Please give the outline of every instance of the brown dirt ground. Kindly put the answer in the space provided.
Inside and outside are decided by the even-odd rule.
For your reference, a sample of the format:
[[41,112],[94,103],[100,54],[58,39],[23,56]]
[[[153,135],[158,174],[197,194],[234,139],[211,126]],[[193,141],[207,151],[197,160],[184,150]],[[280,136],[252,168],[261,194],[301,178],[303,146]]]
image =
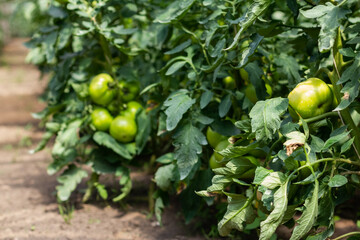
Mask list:
[[[189,236],[190,232],[189,227],[184,225],[180,215],[174,207],[166,210],[164,216],[164,227],[158,226],[154,218],[148,219],[146,202],[128,200],[126,209],[105,203],[83,204],[77,204],[70,224],[65,223],[59,212],[54,192],[57,179],[53,176],[48,176],[46,172],[47,165],[51,162],[50,149],[31,155],[28,151],[33,148],[40,139],[42,133],[38,126],[38,122],[32,118],[30,113],[42,110],[45,105],[38,101],[38,97],[43,91],[46,85],[46,80],[39,81],[40,75],[37,69],[24,63],[27,50],[22,45],[25,39],[14,39],[6,46],[0,57],[0,175],[0,240],[53,240],[57,239],[86,240],[111,240],[115,239],[124,240],[187,239],[196,240],[205,239],[200,236]],[[145,176],[133,176],[140,181]]]

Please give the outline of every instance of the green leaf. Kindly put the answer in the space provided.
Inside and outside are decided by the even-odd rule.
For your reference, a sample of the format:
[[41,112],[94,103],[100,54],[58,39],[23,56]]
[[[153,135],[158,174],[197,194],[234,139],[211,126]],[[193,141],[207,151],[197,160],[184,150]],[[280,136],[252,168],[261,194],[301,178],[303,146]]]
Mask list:
[[262,78],[262,77],[264,74],[264,73],[261,67],[255,62],[250,62],[252,63],[247,64],[245,68],[246,72],[248,72],[249,78],[249,79],[251,83],[255,89],[255,91],[257,99],[262,100],[264,100],[266,97],[267,96],[265,84]]
[[211,183],[211,179],[213,174],[210,168],[205,170],[199,170],[197,173],[188,185],[185,190],[182,191],[179,197],[179,201],[181,204],[182,211],[184,215],[185,219],[185,223],[188,224],[193,219],[203,213],[203,199],[208,205],[212,205],[214,198],[210,197],[202,198],[196,194],[196,191],[207,188]]
[[191,124],[193,123],[186,123],[177,130],[173,136],[174,141],[173,145],[175,148],[175,159],[177,160],[177,164],[179,171],[181,180],[187,177],[199,159],[198,154],[202,154],[202,145],[207,145],[207,140],[203,133],[196,127]]
[[69,165],[69,166],[57,179],[60,184],[63,184],[56,187],[57,191],[57,195],[61,201],[67,201],[69,198],[71,194],[76,188],[83,178],[87,177],[88,175],[86,171],[79,168],[74,165]]
[[114,174],[116,170],[116,165],[109,162],[108,160],[108,156],[103,152],[99,150],[97,151],[95,151],[91,154],[93,154],[92,168],[93,172],[100,174]]
[[130,176],[130,172],[128,168],[121,166],[116,169],[116,174],[114,174],[118,177],[120,177],[120,182],[119,180],[120,185],[124,185],[123,186],[121,189],[121,194],[114,198],[113,201],[116,202],[120,201],[126,197],[130,192],[132,187],[132,182]]
[[351,148],[354,141],[355,137],[352,138],[347,141],[342,145],[341,146],[341,153],[345,153],[347,151]]
[[[321,226],[330,226],[334,216],[335,204],[332,198],[332,192],[329,190],[324,195],[319,201],[319,208],[317,220],[317,224],[318,224]],[[329,188],[327,186],[326,190],[328,190]]]
[[285,175],[281,172],[272,172],[268,175],[267,175],[261,183],[261,185],[269,189],[274,189],[280,186],[285,183],[286,179]]
[[144,148],[149,139],[151,131],[151,118],[147,115],[145,110],[143,108],[136,116],[136,121],[138,128],[137,133],[135,139],[136,146],[137,150],[136,149],[137,154],[140,154]]
[[94,134],[93,138],[95,142],[102,146],[104,146],[112,150],[124,158],[129,160],[132,159],[132,156],[127,148],[125,144],[122,144],[118,142],[111,136],[107,133],[99,131],[98,131]]
[[288,107],[288,99],[282,98],[274,98],[264,101],[258,101],[252,109],[249,114],[251,121],[252,131],[256,133],[256,139],[259,141],[264,141],[266,142],[275,138],[275,134],[280,128],[281,122],[280,118],[286,111]]
[[205,90],[201,96],[200,103],[200,108],[203,109],[209,104],[213,97],[214,93],[212,91],[206,90],[206,92]]
[[156,218],[161,224],[162,218],[162,213],[165,206],[161,197],[157,197],[155,201],[154,211],[155,211]]
[[235,126],[241,130],[242,131],[246,133],[250,133],[251,131],[251,120],[249,119],[244,119],[246,120],[242,120],[235,122]]
[[174,63],[170,66],[165,74],[167,76],[174,74],[176,72],[186,64],[186,61],[178,61]]
[[133,29],[125,28],[123,27],[125,26],[120,25],[118,26],[117,26],[111,29],[114,33],[121,35],[130,35],[135,33],[139,30],[136,28],[131,28]]
[[259,144],[260,143],[256,142],[246,146],[235,146],[231,145],[225,149],[219,152],[219,154],[227,158],[233,158],[237,157],[242,156],[248,153],[259,146]]
[[314,135],[310,135],[312,140],[311,143],[311,149],[316,152],[321,152],[321,150],[322,150],[325,143],[324,142],[322,139]]
[[331,136],[325,143],[322,149],[322,150],[326,150],[328,149],[335,144],[339,142],[345,138],[349,135],[349,131],[348,133],[346,126],[344,126],[332,132]]
[[67,14],[62,8],[56,7],[52,5],[51,5],[48,11],[49,15],[53,17],[54,18],[65,19],[63,18],[67,17]]
[[191,7],[195,0],[179,0],[172,2],[167,8],[160,13],[158,15],[154,21],[154,22],[165,23],[169,23],[171,22],[180,20],[186,13]]
[[95,186],[100,196],[103,200],[106,200],[108,197],[108,193],[104,185],[97,182],[96,181]]
[[174,155],[174,153],[170,152],[171,153],[167,153],[163,155],[156,159],[156,162],[163,164],[168,164],[174,161],[175,160]]
[[277,228],[281,223],[287,208],[288,201],[287,196],[287,189],[288,181],[287,181],[275,192],[274,197],[274,209],[266,219],[266,220],[262,221],[260,225],[261,227],[260,233],[259,240],[267,240],[271,238]]
[[350,9],[345,9],[338,6],[334,6],[331,2],[326,2],[325,5],[320,5],[316,6],[309,10],[299,10],[306,18],[312,18],[316,19],[319,23],[321,27],[319,38],[319,48],[320,52],[323,52],[329,50],[333,47],[335,40],[336,35],[336,31],[340,24],[341,20],[345,18],[347,14],[351,13]]
[[224,216],[218,225],[219,234],[222,236],[228,236],[233,228],[239,231],[243,231],[246,223],[250,223],[254,220],[255,216],[253,211],[254,211],[250,204],[248,202],[249,200],[244,196],[240,194],[231,194],[227,193],[228,199],[228,203],[227,210]]
[[221,101],[219,107],[219,116],[222,118],[223,117],[227,114],[231,107],[232,103],[231,98],[231,94],[227,94]]
[[167,107],[165,113],[167,116],[166,123],[166,127],[167,131],[170,131],[176,128],[176,127],[182,118],[184,113],[186,113],[190,108],[196,101],[195,99],[191,99],[188,95],[188,91],[184,89],[180,89],[180,90],[174,92],[168,97],[164,103],[164,106]]
[[175,166],[174,164],[171,164],[160,167],[156,172],[155,175],[155,181],[157,185],[161,190],[166,191],[170,188],[172,184],[171,181],[174,180],[174,172]]
[[253,41],[250,43],[249,48],[247,48],[241,53],[241,57],[239,63],[236,67],[238,69],[242,68],[243,67],[248,63],[249,59],[255,52],[260,43],[263,39],[264,37],[258,34],[257,33],[254,37]]
[[334,188],[335,187],[340,187],[348,183],[348,181],[346,177],[341,175],[336,175],[332,177],[329,182],[328,185],[329,186]]
[[215,175],[212,179],[212,185],[207,188],[207,191],[210,192],[214,192],[218,193],[222,192],[225,188],[225,187],[231,183],[232,183],[232,178],[227,176],[219,175]]
[[316,218],[318,214],[318,200],[319,186],[319,182],[315,181],[314,191],[313,192],[311,196],[312,197],[307,198],[304,205],[305,206],[305,210],[303,212],[301,216],[297,221],[298,225],[295,228],[290,239],[291,240],[299,240],[309,232],[313,226],[315,222]]
[[180,44],[171,50],[164,53],[165,54],[169,54],[167,55],[178,53],[182,51],[191,45],[191,41],[190,39]]
[[270,0],[255,0],[249,8],[245,14],[245,15],[239,18],[237,22],[235,19],[236,25],[237,23],[240,27],[240,28],[235,37],[232,43],[229,47],[225,49],[226,51],[233,50],[238,44],[241,38],[240,38],[244,31],[252,25],[256,19],[258,19],[266,10],[270,5],[273,2]]
[[300,82],[301,78],[299,73],[300,69],[300,66],[297,61],[293,56],[289,56],[285,54],[281,53],[279,57],[275,59],[275,63],[280,67],[278,71],[282,72],[288,77],[289,81],[289,85],[294,85]]
[[269,170],[263,167],[257,167],[255,172],[255,176],[253,182],[253,184],[260,185],[269,174],[273,172],[272,170]]

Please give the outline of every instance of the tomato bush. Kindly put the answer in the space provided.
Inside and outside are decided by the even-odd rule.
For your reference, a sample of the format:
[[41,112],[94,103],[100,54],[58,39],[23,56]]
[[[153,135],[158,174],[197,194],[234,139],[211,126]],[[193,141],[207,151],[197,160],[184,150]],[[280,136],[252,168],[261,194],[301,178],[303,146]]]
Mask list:
[[[171,194],[178,195],[186,222],[201,218],[206,221],[217,210],[218,233],[223,236],[237,236],[239,231],[256,239],[276,239],[275,231],[280,225],[295,226],[295,215],[301,215],[290,239],[325,239],[333,234],[336,207],[352,197],[359,184],[358,174],[360,145],[359,116],[357,109],[359,88],[359,2],[352,0],[343,1],[291,0],[222,1],[218,0],[134,1],[99,0],[95,2],[83,0],[69,0],[65,2],[54,2],[49,11],[51,18],[49,27],[40,29],[27,45],[32,48],[28,58],[45,72],[51,71],[52,75],[45,97],[48,107],[35,116],[47,123],[44,139],[36,150],[41,150],[52,135],[57,136],[52,151],[54,160],[47,171],[52,174],[62,170],[57,191],[59,198],[66,201],[76,186],[87,174],[81,167],[84,163],[92,167],[93,174],[89,181],[85,200],[95,188],[103,198],[107,198],[106,188],[99,183],[99,175],[111,173],[118,177],[122,189],[115,201],[123,199],[132,187],[128,167],[136,162],[139,155],[152,163],[157,190],[151,194],[155,199],[150,205],[159,220]],[[134,116],[137,129],[130,134],[135,143],[123,143],[121,137],[110,130],[110,134],[94,129],[89,117],[98,103],[107,108],[115,119]],[[89,87],[92,78],[106,72],[115,82],[107,84],[105,93],[117,92],[104,102],[92,99]],[[320,84],[311,84],[313,96],[306,96],[310,89],[299,90],[312,79],[320,79]],[[213,230],[207,228],[210,237],[216,236]],[[222,148],[216,146],[226,138]],[[131,106],[137,101],[142,106]],[[219,161],[212,162],[215,155]]]

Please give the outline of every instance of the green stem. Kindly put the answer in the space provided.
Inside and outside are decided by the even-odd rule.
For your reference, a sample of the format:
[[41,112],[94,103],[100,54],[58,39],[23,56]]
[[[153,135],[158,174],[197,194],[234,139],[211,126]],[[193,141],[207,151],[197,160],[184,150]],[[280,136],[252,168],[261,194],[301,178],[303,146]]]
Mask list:
[[341,175],[346,175],[353,174],[360,175],[360,171],[345,171],[347,172],[342,172]]
[[[148,203],[150,215],[154,213],[155,206],[155,202],[153,196],[155,189],[155,184],[152,180],[150,183],[148,194]],[[154,168],[156,159],[156,155],[153,154],[150,159],[149,169],[148,170],[150,174],[154,174],[155,170]]]
[[[344,108],[346,109],[340,110],[341,120],[347,125],[350,132],[351,137],[355,137],[354,138],[353,146],[358,157],[359,160],[360,158],[360,154],[359,156],[360,150],[360,130],[355,124],[352,118],[348,108]],[[341,86],[336,84],[339,79],[339,75],[335,72],[336,66],[334,70],[334,71],[328,74],[333,86],[333,91],[339,103],[340,101],[341,103]],[[336,65],[335,61],[334,64]]]
[[180,23],[179,24],[181,29],[185,32],[193,36],[197,41],[201,47],[205,58],[208,64],[210,65],[211,63],[208,57],[208,55],[206,51],[205,46],[197,36],[197,35],[189,30],[184,26]]
[[115,78],[115,74],[113,73],[112,64],[113,66],[112,61],[111,52],[108,43],[107,44],[106,40],[103,35],[100,34],[100,44],[103,50],[105,59],[107,64],[106,65],[106,69],[110,75],[114,78]]
[[343,239],[350,236],[356,235],[360,235],[360,232],[352,232],[345,234],[338,237],[332,240],[338,240]]
[[88,188],[87,188],[82,200],[83,202],[87,202],[90,198],[94,189],[95,183],[99,181],[99,174],[98,174],[94,172],[93,172],[89,181],[87,182]]
[[[338,113],[336,112],[328,112],[323,114],[322,114],[315,117],[310,118],[306,119],[304,119],[305,122],[309,124],[310,123],[316,122],[329,117],[334,117],[338,116]],[[302,126],[302,123],[301,122],[297,123],[301,126]]]
[[270,148],[269,152],[266,157],[265,161],[264,161],[263,165],[265,168],[270,160],[271,155],[272,157],[272,153],[276,146],[284,140],[285,138],[286,137],[282,136],[275,142],[274,142]]

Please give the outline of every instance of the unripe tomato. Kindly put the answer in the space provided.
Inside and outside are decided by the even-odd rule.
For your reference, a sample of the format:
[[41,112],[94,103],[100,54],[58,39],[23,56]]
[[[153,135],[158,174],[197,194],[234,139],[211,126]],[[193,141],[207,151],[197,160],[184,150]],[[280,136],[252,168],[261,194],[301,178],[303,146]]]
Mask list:
[[126,106],[126,110],[125,110],[121,112],[120,111],[120,115],[124,116],[128,116],[135,120],[137,111],[140,109],[143,109],[143,107],[139,102],[133,101],[129,101]]
[[210,158],[209,163],[210,168],[213,169],[217,168],[222,167],[225,165],[218,162],[217,161],[215,155],[215,153],[213,153]]
[[233,77],[232,76],[228,76],[224,78],[223,79],[223,83],[226,89],[235,89],[236,87],[236,83]]
[[100,105],[105,106],[109,104],[112,100],[116,94],[116,92],[115,88],[111,88],[110,84],[114,84],[114,80],[113,79],[109,74],[103,73],[95,76],[91,81],[89,87],[89,94],[93,102],[94,102]]
[[[320,79],[316,78],[311,78],[307,80],[298,84],[290,93],[288,97],[289,101],[289,105],[297,112],[299,113],[301,117],[305,119],[317,116],[327,112],[330,110],[333,103],[333,94],[329,86],[325,82]],[[296,115],[291,117],[296,119]]]
[[[228,141],[229,140],[224,140],[220,142],[219,142],[216,147],[215,150],[217,151],[221,151],[227,148],[230,144]],[[223,158],[224,157],[217,152],[215,152],[214,154],[215,156],[215,158],[219,163]]]
[[[258,100],[257,95],[256,97],[256,92],[255,88],[252,84],[248,84],[245,89],[244,91],[245,95],[251,102],[255,104]],[[266,98],[270,98],[272,95],[272,89],[270,85],[266,83],[265,84],[266,92],[267,92],[269,96]]]
[[125,116],[117,116],[112,122],[110,126],[110,135],[120,142],[122,143],[126,143],[130,142],[134,140],[137,132],[137,126],[135,121],[133,118]]
[[100,108],[96,108],[91,114],[91,117],[92,123],[98,131],[106,131],[109,129],[110,125],[113,120],[113,118],[107,109],[98,107]]
[[247,84],[248,82],[249,84],[249,76],[247,71],[243,68],[242,67],[239,71],[241,79]]
[[207,128],[206,137],[208,142],[212,148],[216,148],[216,147],[219,143],[220,142],[226,139],[226,137],[212,130],[210,126]]
[[124,102],[128,102],[133,100],[138,96],[140,89],[139,83],[135,81],[128,82],[124,81],[120,81],[119,86],[120,91],[119,93],[121,98]]

